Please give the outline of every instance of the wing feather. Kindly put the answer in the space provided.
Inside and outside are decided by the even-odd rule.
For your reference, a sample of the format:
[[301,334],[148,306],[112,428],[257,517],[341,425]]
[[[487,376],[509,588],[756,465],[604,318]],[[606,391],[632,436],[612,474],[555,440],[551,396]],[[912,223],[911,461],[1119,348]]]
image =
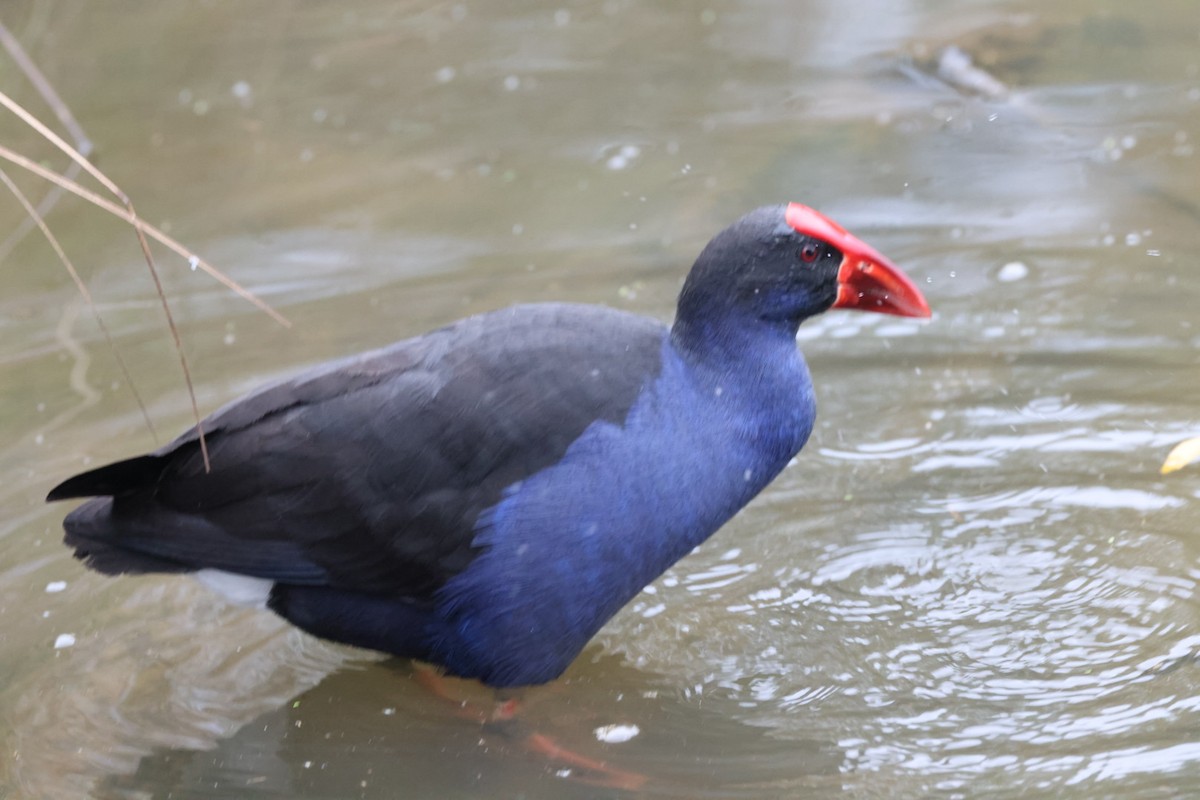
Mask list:
[[194,430],[154,453],[96,469],[70,479],[51,491],[49,499],[98,495],[66,518],[67,540],[93,567],[111,572],[214,568],[282,581],[409,597],[426,597],[475,558],[476,518],[499,500],[505,488],[556,462],[595,420],[621,423],[642,388],[659,373],[665,328],[652,320],[597,307],[547,304],[494,311],[383,349],[317,368],[231,403],[204,422],[213,470],[206,474]]

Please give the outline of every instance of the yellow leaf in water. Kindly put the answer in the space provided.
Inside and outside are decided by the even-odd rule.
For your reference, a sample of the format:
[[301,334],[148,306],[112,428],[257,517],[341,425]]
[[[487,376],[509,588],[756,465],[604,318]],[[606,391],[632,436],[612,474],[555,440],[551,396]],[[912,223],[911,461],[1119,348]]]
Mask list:
[[1200,437],[1195,437],[1184,441],[1174,447],[1168,455],[1161,468],[1161,474],[1167,474],[1182,468],[1196,460],[1200,459]]

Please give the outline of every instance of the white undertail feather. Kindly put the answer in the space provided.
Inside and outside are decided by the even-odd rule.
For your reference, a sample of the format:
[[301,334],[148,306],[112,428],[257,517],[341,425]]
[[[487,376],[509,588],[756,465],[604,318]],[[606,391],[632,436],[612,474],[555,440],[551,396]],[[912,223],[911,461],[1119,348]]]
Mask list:
[[192,575],[208,588],[222,595],[229,601],[238,605],[257,608],[266,608],[267,601],[274,582],[270,579],[254,577],[215,569],[200,569]]

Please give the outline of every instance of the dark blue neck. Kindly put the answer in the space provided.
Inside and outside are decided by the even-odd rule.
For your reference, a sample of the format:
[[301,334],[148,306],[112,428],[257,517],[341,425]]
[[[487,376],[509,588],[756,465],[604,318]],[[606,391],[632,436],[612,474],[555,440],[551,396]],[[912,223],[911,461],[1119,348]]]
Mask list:
[[722,364],[733,366],[778,350],[793,351],[800,321],[793,319],[762,319],[741,311],[727,308],[708,313],[701,309],[684,308],[682,302],[678,315],[670,331],[670,341],[678,352],[693,363],[717,367]]

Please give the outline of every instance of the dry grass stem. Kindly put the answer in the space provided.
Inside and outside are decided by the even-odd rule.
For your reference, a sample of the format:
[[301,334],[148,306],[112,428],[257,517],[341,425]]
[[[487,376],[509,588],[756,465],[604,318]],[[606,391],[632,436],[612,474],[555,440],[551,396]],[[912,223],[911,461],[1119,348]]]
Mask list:
[[116,359],[126,384],[130,389],[137,404],[142,416],[156,443],[158,439],[157,434],[142,398],[136,388],[126,362],[115,345],[109,330],[100,313],[89,290],[57,239],[46,224],[43,217],[5,171],[0,168],[0,180],[13,194],[24,208],[28,216],[40,230],[69,274],[81,294],[112,353]]
[[[66,106],[14,37],[0,23],[0,43],[27,76],[79,144],[80,149],[71,145],[5,93],[0,92],[0,104],[72,160],[69,170],[84,170],[120,201],[118,205],[81,186],[73,178],[46,168],[0,144],[0,157],[45,179],[61,190],[69,191],[125,221],[133,227],[148,268],[179,358],[193,412],[202,456],[206,472],[211,469],[207,445],[186,354],[147,239],[148,235],[186,259],[193,269],[200,268],[236,293],[254,304],[287,328],[291,323],[267,304],[158,229],[142,221],[127,194],[91,163],[81,149],[90,151],[91,143]],[[41,230],[72,277],[96,319],[111,349],[115,353],[128,383],[133,387],[125,362],[121,359],[86,286],[45,223],[43,211],[39,212],[5,172],[0,169],[0,179],[18,198],[30,219]],[[141,398],[134,389],[135,397],[153,436],[154,430]],[[53,201],[49,195],[43,201],[43,206],[53,206]],[[17,242],[25,233],[19,230],[14,235]]]
[[[85,156],[90,156],[93,148],[92,142],[48,80],[29,56],[19,42],[4,25],[0,22],[0,44],[38,92],[74,140],[74,147]],[[21,241],[37,226],[32,217],[26,216],[0,244],[0,261],[4,260]],[[64,189],[53,184],[36,205],[37,214],[44,219],[64,195]],[[72,162],[62,174],[73,181],[82,170],[79,164]]]

